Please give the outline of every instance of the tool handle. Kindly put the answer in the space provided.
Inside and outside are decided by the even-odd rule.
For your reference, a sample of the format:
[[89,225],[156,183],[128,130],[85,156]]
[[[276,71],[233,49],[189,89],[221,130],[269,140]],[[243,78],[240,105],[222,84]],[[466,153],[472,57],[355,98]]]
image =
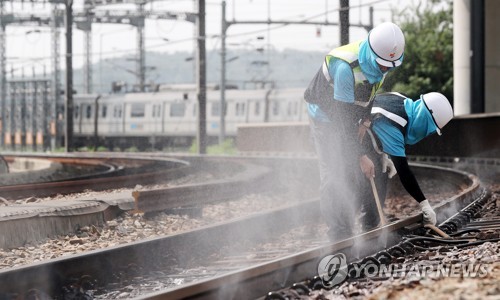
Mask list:
[[387,222],[384,216],[384,215],[380,201],[376,186],[373,178],[371,176],[370,181],[371,185],[373,194],[376,202],[377,208],[379,214],[381,225],[383,226],[387,224]]

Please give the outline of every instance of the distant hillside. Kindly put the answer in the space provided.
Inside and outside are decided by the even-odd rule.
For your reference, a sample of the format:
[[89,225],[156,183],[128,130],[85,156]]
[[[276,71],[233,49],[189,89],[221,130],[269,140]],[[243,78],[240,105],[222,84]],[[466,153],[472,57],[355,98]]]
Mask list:
[[[306,87],[320,66],[325,53],[317,52],[304,52],[292,50],[278,51],[271,50],[267,53],[252,52],[243,50],[237,51],[228,51],[227,60],[231,60],[226,65],[227,84],[235,84],[242,88],[253,88],[255,82],[268,81],[274,81],[277,88],[296,87]],[[146,82],[173,84],[178,83],[194,83],[194,75],[195,69],[194,60],[189,60],[194,54],[187,52],[165,53],[150,52],[146,54]],[[93,90],[97,93],[110,93],[112,81],[121,81],[127,83],[130,88],[136,82],[135,71],[135,63],[130,56],[104,60],[102,64],[98,63],[93,65]],[[220,51],[207,51],[207,83],[213,83],[218,84],[220,80]],[[83,93],[83,69],[74,69],[74,86],[78,93]]]

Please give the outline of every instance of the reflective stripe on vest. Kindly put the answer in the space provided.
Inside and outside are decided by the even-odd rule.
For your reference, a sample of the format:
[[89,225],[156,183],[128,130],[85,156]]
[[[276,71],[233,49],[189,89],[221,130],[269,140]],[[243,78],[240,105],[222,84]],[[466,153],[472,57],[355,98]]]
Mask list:
[[375,117],[372,118],[376,119],[378,116],[383,116],[389,120],[394,126],[398,127],[401,132],[405,135],[406,127],[408,123],[408,117],[405,108],[404,104],[407,97],[399,93],[393,92],[389,92],[387,93],[383,93],[377,94],[374,101],[374,105],[371,110],[371,114]]
[[389,119],[395,122],[403,127],[405,127],[407,123],[407,121],[403,118],[397,115],[382,108],[378,107],[373,107],[371,111],[372,114],[380,113]]

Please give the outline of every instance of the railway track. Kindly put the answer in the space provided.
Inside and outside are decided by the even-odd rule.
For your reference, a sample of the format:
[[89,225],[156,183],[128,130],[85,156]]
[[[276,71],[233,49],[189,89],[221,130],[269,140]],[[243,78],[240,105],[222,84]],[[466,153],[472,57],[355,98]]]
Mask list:
[[[73,157],[41,156],[36,156],[55,162],[73,165],[94,166],[97,170],[89,174],[69,175],[62,179],[58,179],[47,182],[32,182],[23,184],[7,185],[0,186],[0,195],[6,199],[18,199],[30,197],[46,197],[61,194],[80,192],[87,189],[96,190],[101,190],[146,184],[175,179],[186,175],[190,167],[188,162],[172,158],[144,159],[77,158]],[[6,161],[12,161],[14,156],[5,156]],[[35,156],[23,156],[27,158]]]
[[[257,298],[272,290],[278,289],[312,275],[316,269],[318,257],[362,243],[376,243],[383,232],[388,237],[386,246],[397,243],[404,228],[418,223],[422,216],[414,215],[392,223],[382,229],[377,229],[337,243],[322,245],[310,250],[299,252],[295,249],[285,257],[273,259],[272,253],[281,256],[280,251],[269,249],[261,251],[262,255],[250,255],[254,262],[247,256],[242,259],[248,261],[246,266],[234,265],[235,260],[243,260],[231,255],[215,261],[215,265],[224,265],[218,269],[211,267],[206,279],[202,276],[179,276],[179,270],[187,270],[187,263],[198,265],[215,254],[242,253],[234,245],[269,241],[290,229],[309,222],[316,225],[319,217],[317,200],[309,200],[294,206],[252,216],[239,220],[211,226],[198,230],[172,236],[163,237],[79,255],[56,259],[51,261],[26,266],[0,272],[0,290],[8,293],[21,295],[31,290],[50,295],[81,294],[89,296],[112,295],[118,297],[127,292],[121,292],[117,295],[110,291],[106,291],[106,285],[114,285],[116,281],[131,284],[128,278],[145,278],[145,273],[158,272],[174,284],[170,287],[163,285],[161,292],[152,293],[158,287],[145,288],[143,295],[133,295],[144,298],[162,299],[191,298],[225,298],[229,296],[235,298]],[[456,207],[470,202],[479,197],[483,192],[476,177],[470,174],[437,167],[432,168],[420,166],[424,173],[430,172],[460,189],[456,195],[442,202],[436,210],[443,216],[447,216],[456,211]],[[306,240],[309,245],[321,244],[318,240]],[[368,254],[361,250],[356,256]],[[165,274],[169,269],[174,272]]]
[[[294,283],[283,289],[272,291],[258,299],[336,299],[343,298],[366,299],[426,299],[430,297],[439,298],[488,298],[498,294],[497,284],[500,274],[497,267],[500,262],[499,250],[500,244],[500,167],[500,161],[496,159],[443,157],[413,157],[412,160],[446,166],[471,171],[480,176],[484,185],[488,187],[475,197],[473,201],[451,217],[443,221],[437,229],[422,228],[405,234],[399,243],[368,256],[352,255],[352,249],[343,249],[350,257],[351,263],[343,265],[339,270],[344,279],[326,287],[323,277],[317,275]],[[317,273],[328,278],[325,273]]]
[[[318,264],[321,258],[333,253],[345,252],[348,259],[363,257],[376,253],[382,249],[396,245],[401,239],[403,235],[409,233],[408,228],[417,228],[422,215],[413,215],[394,222],[388,225],[336,243],[324,245],[285,257],[213,278],[166,291],[162,291],[139,297],[141,299],[179,299],[183,298],[198,299],[255,299],[266,295],[269,291],[278,290],[286,286],[290,286],[307,278],[317,277]],[[449,216],[455,213],[457,208],[484,197],[484,190],[480,186],[478,179],[472,175],[458,172],[447,178],[458,184],[457,178],[468,178],[467,188],[454,196],[440,203],[434,210],[442,217]],[[274,296],[280,299],[278,294],[272,294],[270,300]]]

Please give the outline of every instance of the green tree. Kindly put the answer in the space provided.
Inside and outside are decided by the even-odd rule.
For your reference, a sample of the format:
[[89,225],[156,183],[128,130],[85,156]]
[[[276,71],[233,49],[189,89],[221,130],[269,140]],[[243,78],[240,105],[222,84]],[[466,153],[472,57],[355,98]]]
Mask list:
[[385,85],[385,90],[400,92],[413,99],[417,99],[421,94],[433,91],[441,92],[453,103],[453,17],[451,0],[429,0],[397,13],[398,23],[404,32],[406,44],[403,64],[390,73],[387,77]]

